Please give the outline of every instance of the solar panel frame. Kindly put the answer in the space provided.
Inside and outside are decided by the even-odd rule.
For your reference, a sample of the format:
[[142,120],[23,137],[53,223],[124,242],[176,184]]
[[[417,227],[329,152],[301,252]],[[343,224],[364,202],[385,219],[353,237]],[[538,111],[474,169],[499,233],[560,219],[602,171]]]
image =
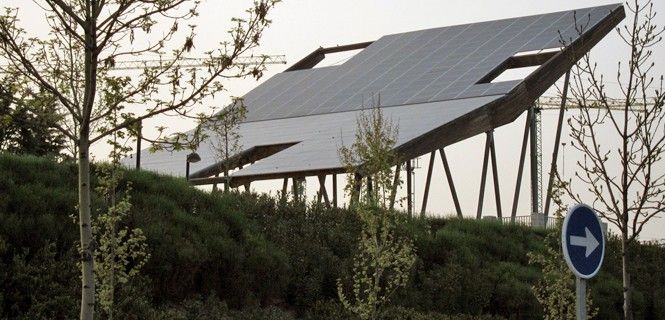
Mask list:
[[[573,11],[561,12],[409,32],[382,37],[341,65],[321,68],[289,71],[276,75],[244,96],[249,116],[240,126],[243,145],[247,151],[256,146],[289,143],[297,144],[233,173],[238,182],[262,178],[343,170],[336,156],[338,145],[330,141],[353,140],[356,116],[380,97],[382,109],[397,115],[406,127],[400,129],[400,141],[396,149],[405,157],[416,156],[512,121],[543,91],[571,66],[571,51],[585,52],[611,30],[625,14],[620,4],[576,10],[580,16],[591,16],[591,22],[583,34],[575,34],[575,27],[565,21],[572,21]],[[525,79],[492,83],[477,83],[484,77],[518,52],[557,47],[561,46],[559,32],[565,37],[575,35],[575,42],[570,43],[558,54]],[[142,154],[145,169],[167,167],[170,174],[182,174],[184,154]],[[212,154],[210,143],[201,145],[202,162],[192,165],[194,175],[217,161]],[[466,106],[463,114],[455,114],[461,107]]]

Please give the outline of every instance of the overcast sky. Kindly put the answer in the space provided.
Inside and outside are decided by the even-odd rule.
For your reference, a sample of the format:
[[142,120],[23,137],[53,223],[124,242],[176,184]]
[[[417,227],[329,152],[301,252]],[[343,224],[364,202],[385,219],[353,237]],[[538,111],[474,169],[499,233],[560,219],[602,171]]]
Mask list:
[[[416,30],[559,11],[615,3],[617,1],[595,0],[568,0],[546,1],[520,0],[476,0],[470,1],[414,0],[283,0],[270,15],[273,21],[272,25],[264,34],[261,47],[256,53],[285,55],[290,65],[320,46],[324,47],[375,40],[384,35]],[[484,139],[481,135],[448,147],[447,151],[463,210],[468,217],[476,215]],[[497,129],[495,135],[504,215],[509,214],[515,185],[520,144],[525,117],[520,117],[513,123]],[[216,1],[208,0],[201,4],[200,16],[196,22],[198,28],[195,49],[201,51],[215,47],[216,43],[223,39],[232,16],[241,16],[244,9],[250,5],[250,0]],[[611,78],[615,78],[617,61],[629,52],[614,32],[593,49],[593,56],[599,63],[599,69]],[[440,160],[436,159],[428,210],[431,214],[442,215],[452,214],[454,209]],[[556,111],[545,111],[543,115],[543,171],[548,173],[556,122]],[[24,21],[30,26],[43,25],[43,16],[31,5],[23,1],[3,1],[3,5],[24,6]],[[565,162],[559,159],[559,167],[565,167],[565,177],[571,177],[580,155],[569,147],[559,152],[565,153]],[[419,211],[428,156],[420,158],[421,169],[416,170],[416,207]],[[644,231],[642,239],[665,238],[665,220],[659,219]],[[520,201],[518,215],[528,215],[530,204],[527,165]],[[229,95],[240,96],[257,85],[257,81],[247,80],[229,83]],[[497,215],[490,178],[486,190],[484,215]],[[169,125],[180,130],[191,129],[191,123],[169,117]],[[656,69],[658,75],[665,73],[663,46],[660,45]],[[656,9],[663,12],[656,21],[661,25],[665,25],[665,1],[656,0]],[[287,65],[271,66],[262,81],[279,72],[283,71]],[[252,186],[259,192],[279,184],[257,183]],[[100,159],[105,157],[105,149],[98,146],[96,156]],[[312,194],[317,188],[317,184],[311,179],[308,190]],[[566,125],[562,141],[569,142]],[[214,103],[227,104],[226,100],[218,99]],[[609,139],[606,144],[617,143]],[[548,180],[545,173],[543,180]]]

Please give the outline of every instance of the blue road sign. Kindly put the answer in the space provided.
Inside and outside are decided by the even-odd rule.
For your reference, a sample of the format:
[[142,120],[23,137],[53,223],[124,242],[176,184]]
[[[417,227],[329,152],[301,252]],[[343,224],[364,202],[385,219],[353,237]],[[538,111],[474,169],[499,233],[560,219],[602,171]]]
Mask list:
[[561,238],[562,247],[565,259],[568,265],[576,276],[585,279],[589,279],[596,275],[602,265],[605,249],[605,239],[600,221],[592,208],[583,204],[579,204],[570,209],[563,223]]

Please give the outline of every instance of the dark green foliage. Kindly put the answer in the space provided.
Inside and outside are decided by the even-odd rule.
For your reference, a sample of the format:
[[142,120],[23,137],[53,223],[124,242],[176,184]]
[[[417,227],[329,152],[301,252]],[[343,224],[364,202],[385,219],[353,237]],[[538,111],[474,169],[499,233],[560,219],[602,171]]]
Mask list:
[[152,257],[142,271],[151,277],[154,287],[154,294],[159,302],[180,300],[195,294],[207,294],[214,292],[233,307],[257,304],[265,304],[279,299],[287,283],[285,275],[287,269],[286,256],[276,249],[257,232],[252,230],[251,224],[242,214],[244,208],[236,196],[212,197],[191,187],[182,179],[165,179],[149,172],[127,172],[127,178],[132,181],[134,195],[132,199],[134,208],[131,223],[141,227],[146,236]]
[[542,240],[542,232],[516,226],[505,226],[495,222],[451,219],[443,221],[433,221],[439,228],[428,237],[416,237],[416,246],[419,257],[416,273],[412,284],[403,298],[405,305],[420,310],[434,311],[450,314],[495,314],[527,319],[540,316],[540,308],[529,286],[540,276],[537,270],[529,266],[526,253],[539,248],[538,242]]
[[10,252],[7,247],[3,249],[0,243],[0,282],[3,292],[0,296],[0,318],[25,319],[69,319],[76,318],[78,314],[77,308],[78,304],[77,294],[79,290],[78,283],[72,283],[72,279],[77,279],[78,272],[75,261],[75,254],[71,250],[59,255],[54,244],[48,244],[36,250],[14,248],[16,252]]
[[263,234],[286,254],[289,260],[290,270],[290,279],[285,296],[287,303],[301,310],[311,307],[318,301],[337,298],[336,285],[336,280],[351,269],[351,257],[356,247],[357,236],[360,231],[360,223],[356,215],[340,209],[327,210],[319,206],[314,206],[304,211],[302,205],[290,203],[276,203],[270,197],[262,196],[257,198],[253,197],[243,196],[243,206],[248,214],[260,228]]
[[42,93],[33,94],[30,98],[26,97],[17,98],[19,103],[15,103],[13,85],[8,79],[0,80],[0,150],[18,154],[27,154],[41,156],[57,156],[64,147],[64,136],[53,128],[58,120],[53,112],[55,101]]
[[[142,228],[147,236],[151,258],[139,277],[118,292],[117,317],[127,319],[261,319],[352,320],[337,300],[336,279],[350,272],[360,227],[357,215],[348,211],[279,201],[267,196],[234,193],[209,195],[192,188],[182,179],[161,177],[151,173],[128,171],[125,176],[132,181],[133,211],[128,223]],[[544,250],[545,231],[487,221],[451,219],[402,220],[396,232],[410,234],[419,256],[409,286],[395,296],[385,319],[539,319],[542,312],[530,287],[542,276],[537,267],[528,264],[527,252]],[[77,317],[80,285],[73,248],[78,236],[77,227],[69,216],[76,211],[76,168],[70,164],[58,164],[41,158],[0,154],[0,319],[67,319]],[[665,299],[664,248],[654,245],[636,245],[633,249],[635,263],[632,270],[636,319],[664,319]],[[621,319],[621,272],[618,239],[610,239],[602,271],[589,284],[594,304],[599,307],[598,319]],[[95,198],[95,206],[100,207],[102,202]]]
[[[142,271],[149,280],[148,301],[157,304],[187,299],[200,294],[207,295],[214,292],[231,306],[238,307],[272,303],[280,300],[288,282],[286,256],[265,239],[241,213],[239,197],[212,197],[191,187],[182,179],[159,177],[152,173],[130,171],[126,176],[133,184],[133,209],[129,224],[142,228],[147,236],[152,257]],[[76,290],[79,285],[75,263],[65,259],[65,253],[74,248],[78,237],[77,227],[70,215],[75,212],[76,194],[76,168],[72,165],[59,165],[46,159],[0,154],[0,236],[6,244],[1,260],[7,266],[18,256],[28,264],[46,268],[66,263],[73,263],[67,270],[73,270],[65,284]],[[10,282],[4,281],[0,284],[3,294],[3,305],[17,305],[16,313],[25,314],[30,306],[21,304],[18,296],[6,294]],[[31,256],[52,245],[54,253],[34,261]],[[54,269],[49,269],[53,275],[69,275]],[[36,295],[49,293],[35,291],[41,288],[31,288]],[[101,207],[100,201],[94,201],[97,208]],[[76,294],[67,296],[77,299]]]
[[381,319],[382,320],[500,320],[505,318],[499,316],[481,315],[447,315],[434,312],[420,312],[412,309],[401,307],[391,307],[387,311]]

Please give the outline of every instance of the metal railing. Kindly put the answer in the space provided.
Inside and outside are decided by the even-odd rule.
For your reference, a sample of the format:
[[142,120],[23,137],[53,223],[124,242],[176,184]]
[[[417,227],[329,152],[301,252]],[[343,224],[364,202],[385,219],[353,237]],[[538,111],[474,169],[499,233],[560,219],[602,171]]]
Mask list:
[[513,223],[518,225],[522,225],[526,226],[543,228],[550,229],[555,228],[560,218],[554,217],[546,217],[543,215],[532,214],[534,215],[528,215],[516,216],[513,222],[511,217],[494,218],[505,224]]

